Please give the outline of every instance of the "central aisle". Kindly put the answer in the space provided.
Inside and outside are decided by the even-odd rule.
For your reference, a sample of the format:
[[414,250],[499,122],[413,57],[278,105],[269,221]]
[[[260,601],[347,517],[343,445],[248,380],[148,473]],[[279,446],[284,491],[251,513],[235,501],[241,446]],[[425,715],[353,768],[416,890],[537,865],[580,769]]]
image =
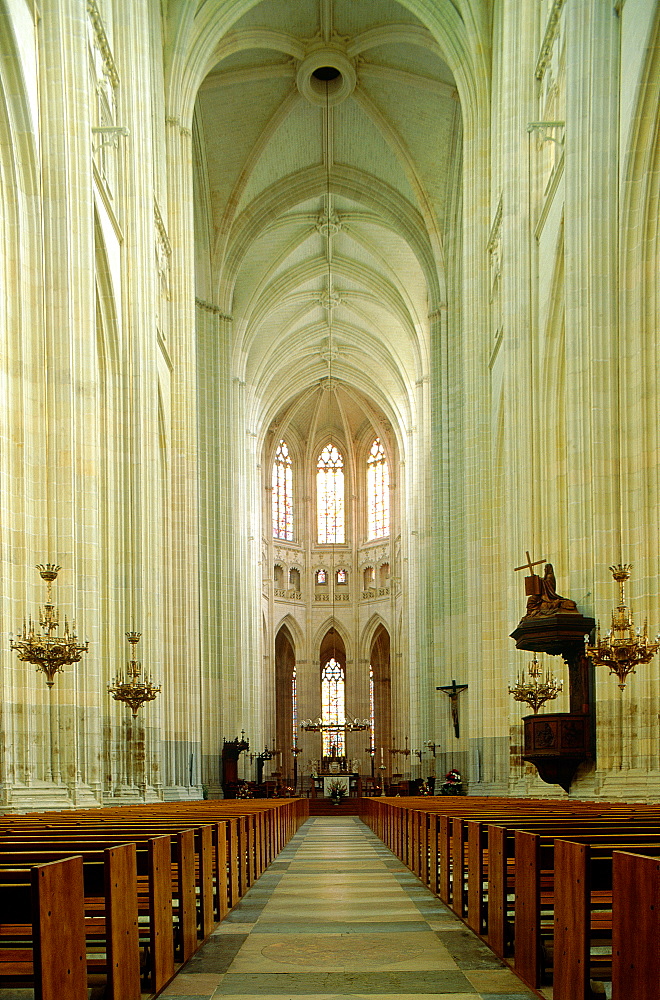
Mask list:
[[528,1000],[532,995],[452,913],[355,817],[317,817],[309,820],[161,996],[205,999],[225,997],[266,1000],[335,1000],[338,996],[390,1000],[414,996],[418,1000],[441,995],[450,1000]]

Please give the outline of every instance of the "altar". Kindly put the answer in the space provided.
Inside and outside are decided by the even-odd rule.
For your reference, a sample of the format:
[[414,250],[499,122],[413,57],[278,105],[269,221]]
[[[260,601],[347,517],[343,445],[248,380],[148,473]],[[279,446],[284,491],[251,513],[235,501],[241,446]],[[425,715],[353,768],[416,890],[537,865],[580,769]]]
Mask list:
[[350,776],[346,773],[342,774],[338,774],[322,775],[322,781],[323,783],[322,788],[324,797],[330,797],[332,787],[336,788],[339,784],[344,790],[345,797],[348,797],[350,792]]

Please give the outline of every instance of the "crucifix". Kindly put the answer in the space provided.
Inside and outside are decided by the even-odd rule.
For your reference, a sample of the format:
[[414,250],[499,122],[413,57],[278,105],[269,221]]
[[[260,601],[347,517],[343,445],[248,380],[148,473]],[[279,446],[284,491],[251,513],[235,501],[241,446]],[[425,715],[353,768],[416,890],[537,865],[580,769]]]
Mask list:
[[447,686],[440,686],[435,688],[449,696],[450,704],[450,708],[453,725],[456,738],[460,736],[459,727],[458,700],[459,694],[468,688],[468,685],[457,685],[454,678],[451,685]]

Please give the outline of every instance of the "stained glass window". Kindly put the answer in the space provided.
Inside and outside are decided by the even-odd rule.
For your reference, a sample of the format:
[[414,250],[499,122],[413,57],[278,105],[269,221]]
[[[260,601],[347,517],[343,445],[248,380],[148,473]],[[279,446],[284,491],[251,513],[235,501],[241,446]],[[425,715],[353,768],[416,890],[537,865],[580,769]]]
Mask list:
[[389,466],[380,440],[378,437],[372,444],[367,461],[368,539],[384,537],[389,535],[390,529],[389,488]]
[[337,570],[336,576],[336,580],[337,584],[347,584],[347,573],[345,569],[341,568]]
[[374,684],[373,668],[370,665],[369,674],[369,689],[370,711],[370,751],[373,755],[375,751],[375,707]]
[[327,583],[327,574],[325,569],[319,569],[316,574],[316,584],[323,585]]
[[272,470],[272,507],[273,537],[293,541],[293,507],[292,484],[292,461],[285,441],[281,440],[278,445]]
[[345,723],[345,676],[341,664],[332,656],[323,668],[321,676],[322,712],[322,720],[324,724],[338,728],[323,729],[323,756],[345,757],[345,731],[343,727]]
[[343,543],[345,539],[344,510],[344,484],[343,457],[334,444],[328,444],[319,456],[317,464],[317,499],[318,543]]

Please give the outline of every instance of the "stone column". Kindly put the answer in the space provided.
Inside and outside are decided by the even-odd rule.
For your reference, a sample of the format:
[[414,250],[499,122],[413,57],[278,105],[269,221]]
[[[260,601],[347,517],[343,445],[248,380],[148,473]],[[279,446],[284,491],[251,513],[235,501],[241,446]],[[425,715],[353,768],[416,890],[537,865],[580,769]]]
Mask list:
[[[573,0],[566,5],[567,71],[567,103],[565,168],[566,202],[565,257],[567,400],[568,491],[568,528],[574,593],[594,593],[594,609],[613,605],[613,587],[607,566],[627,557],[627,539],[620,536],[622,489],[618,402],[619,382],[618,289],[618,114],[619,87],[618,20],[613,4],[603,4],[590,0]],[[618,701],[619,691],[603,672],[595,678],[599,721],[606,717],[598,693]],[[615,741],[621,736],[616,715],[611,720]],[[580,609],[587,615],[592,607]]]
[[[460,368],[463,378],[461,406],[462,484],[462,510],[455,510],[462,534],[458,557],[452,566],[453,626],[466,637],[456,669],[462,665],[471,672],[465,677],[456,678],[475,685],[463,714],[464,732],[481,731],[480,704],[480,676],[484,668],[484,637],[489,634],[491,599],[490,582],[481,571],[489,556],[490,525],[491,469],[486,459],[491,447],[490,404],[490,343],[486,335],[488,307],[486,245],[488,236],[488,159],[491,134],[487,108],[483,103],[478,107],[464,106],[463,188],[462,301],[460,314],[454,316],[449,332],[450,339],[460,357]],[[445,747],[453,754],[453,734],[445,727]],[[453,758],[439,758],[438,769]],[[471,781],[473,776],[463,770],[464,777]],[[442,732],[435,736],[442,743]]]
[[[200,464],[201,653],[203,713],[202,726],[203,782],[217,791],[221,778],[220,758],[223,738],[232,739],[240,729],[228,705],[236,690],[238,665],[235,653],[234,538],[232,519],[232,458],[230,409],[231,387],[228,358],[232,318],[225,315],[211,302],[197,300],[198,373],[200,399],[199,412],[199,447],[204,459]],[[239,774],[252,773],[246,753],[239,757]],[[258,733],[251,720],[245,720],[253,751]]]
[[93,721],[98,700],[98,665],[102,652],[94,646],[98,635],[100,556],[99,507],[98,374],[95,329],[90,95],[88,89],[88,26],[85,0],[65,0],[43,7],[39,29],[39,90],[42,156],[44,359],[46,370],[45,397],[46,411],[44,489],[48,496],[46,526],[40,560],[58,562],[63,566],[54,595],[62,615],[76,616],[80,632],[90,639],[90,652],[75,669],[69,668],[56,679],[51,706],[52,720],[51,771],[53,781],[66,783],[74,800],[80,804],[84,795],[80,780],[98,783],[98,762],[95,749],[88,757],[78,758],[80,712],[85,711],[90,731],[99,733]]
[[[464,707],[480,705],[482,733],[479,770],[482,780],[498,783],[515,777],[510,768],[509,736],[521,741],[521,707],[508,694],[509,664],[520,662],[508,633],[520,616],[521,582],[513,569],[530,546],[558,544],[554,539],[542,541],[542,497],[544,477],[541,467],[542,438],[548,428],[539,411],[538,362],[538,331],[535,325],[532,252],[534,243],[530,207],[530,169],[528,124],[537,118],[535,98],[536,22],[538,13],[534,5],[518,4],[511,0],[502,6],[500,70],[493,133],[496,138],[490,161],[501,164],[498,186],[501,196],[501,264],[502,342],[496,355],[495,339],[490,341],[491,419],[491,459],[493,474],[491,485],[494,494],[498,476],[503,487],[494,504],[491,542],[485,565],[493,568],[481,575],[485,585],[483,635],[490,637],[484,672],[472,675]],[[504,427],[500,454],[498,442],[500,403]],[[554,484],[547,483],[547,492],[554,491]]]
[[[142,633],[137,655],[156,683],[162,683],[163,691],[153,702],[140,708],[139,719],[130,724],[133,780],[149,798],[153,795],[153,786],[161,783],[159,760],[164,719],[166,731],[172,723],[166,707],[180,701],[178,670],[167,675],[171,654],[177,659],[178,634],[167,616],[170,569],[163,518],[171,497],[162,495],[164,471],[169,456],[160,456],[158,350],[155,321],[157,285],[154,192],[154,110],[163,108],[152,89],[151,62],[156,56],[149,43],[152,34],[148,6],[133,4],[126,7],[116,19],[114,36],[121,79],[118,106],[118,124],[130,130],[124,144],[123,228],[125,233],[122,256],[123,324],[124,329],[122,366],[126,376],[124,426],[126,452],[125,489],[128,516],[125,543],[124,631],[133,629]],[[123,634],[117,637],[117,655],[119,662],[127,658],[127,645]],[[169,385],[160,387],[161,397],[167,400]]]
[[168,633],[176,682],[177,701],[171,738],[177,744],[179,761],[177,784],[188,786],[187,761],[191,752],[199,756],[201,728],[200,686],[199,577],[198,539],[199,527],[196,344],[195,335],[193,186],[192,181],[192,133],[189,125],[170,114],[167,118],[168,204],[168,230],[172,247],[171,318],[171,424],[170,486],[172,559],[170,564],[172,603],[171,628]]

